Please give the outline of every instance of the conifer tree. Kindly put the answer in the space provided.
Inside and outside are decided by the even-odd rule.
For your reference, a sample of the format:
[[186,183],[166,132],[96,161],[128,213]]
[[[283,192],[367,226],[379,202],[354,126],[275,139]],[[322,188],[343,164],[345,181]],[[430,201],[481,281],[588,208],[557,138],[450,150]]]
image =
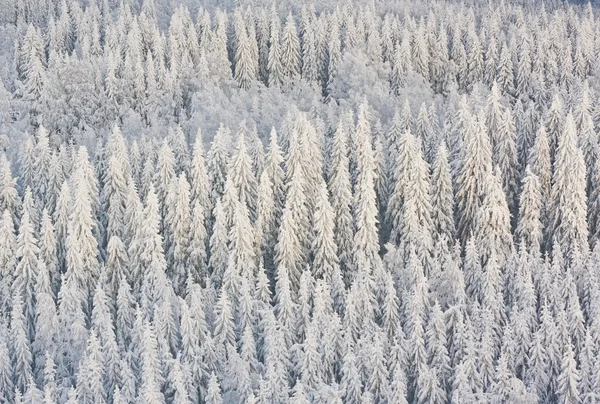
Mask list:
[[268,78],[268,83],[269,87],[281,85],[283,81],[284,72],[281,59],[280,26],[279,17],[274,13],[272,12],[271,21],[268,60],[267,64]]
[[527,165],[523,182],[523,189],[520,198],[518,224],[516,230],[517,243],[527,251],[533,254],[539,254],[542,243],[542,231],[541,212],[543,203],[541,194],[539,178],[532,171]]
[[179,176],[174,178],[170,188],[167,209],[166,223],[169,230],[170,240],[168,240],[167,249],[168,275],[171,280],[176,291],[179,291],[183,287],[188,271],[187,267],[190,250],[190,223],[191,219],[190,202],[190,187],[184,171]]
[[210,250],[209,267],[212,271],[211,275],[214,282],[219,286],[223,277],[227,263],[229,254],[228,239],[228,233],[225,213],[220,199],[217,201],[213,210],[213,214],[215,221],[213,228],[213,232],[210,238]]
[[588,250],[587,241],[588,237],[587,216],[587,207],[585,203],[586,172],[583,154],[577,144],[577,135],[573,115],[569,113],[565,121],[565,128],[559,139],[555,162],[555,168],[552,180],[551,201],[553,209],[553,240],[559,243],[565,251],[576,245],[586,251]]
[[512,115],[511,110],[507,108],[504,112],[501,120],[498,135],[498,139],[493,150],[494,161],[501,177],[502,188],[506,196],[509,211],[514,212],[517,205],[518,181],[518,175],[520,171],[518,166],[517,145],[517,136],[515,124]]
[[475,226],[477,212],[481,204],[481,193],[485,188],[489,175],[492,169],[492,158],[489,140],[483,123],[481,118],[475,121],[468,121],[464,135],[465,154],[457,181],[457,204],[459,217],[457,230],[457,234],[464,243],[473,233]]
[[86,298],[93,288],[99,274],[98,251],[98,244],[93,232],[95,228],[90,183],[86,178],[85,170],[79,167],[74,174],[74,187],[73,204],[68,224],[66,243],[66,265],[67,263],[66,275],[74,279],[75,283],[83,294],[81,298]]
[[301,51],[295,23],[291,13],[287,16],[283,31],[281,42],[281,63],[284,76],[289,79],[295,79],[300,73],[300,63]]
[[379,271],[381,264],[378,252],[378,240],[376,195],[374,185],[374,176],[375,164],[371,140],[370,120],[367,103],[362,103],[359,109],[356,136],[357,171],[358,175],[356,179],[354,201],[354,208],[356,232],[354,238],[354,264],[358,266],[368,265],[374,271]]
[[15,376],[15,387],[20,390],[26,391],[33,375],[32,370],[32,357],[27,327],[28,327],[28,321],[24,314],[23,300],[21,296],[21,292],[17,290],[13,295],[12,308],[10,315],[10,329],[12,337],[12,360]]
[[479,250],[482,261],[484,265],[492,254],[496,254],[502,266],[512,251],[512,237],[510,223],[510,214],[504,194],[497,174],[489,172],[485,184],[483,199],[476,216],[475,232],[474,234],[479,244]]
[[256,79],[258,73],[255,69],[253,58],[251,39],[248,34],[245,24],[241,17],[235,18],[235,33],[236,41],[234,62],[235,70],[235,78],[240,88],[247,90],[254,79]]
[[3,152],[0,156],[0,207],[2,211],[7,210],[12,214],[13,219],[17,219],[21,202],[16,187],[17,179],[12,177],[11,165],[5,154]]
[[212,186],[211,193],[211,200],[214,205],[219,197],[222,196],[224,190],[224,186],[227,174],[227,169],[229,158],[229,153],[230,133],[229,129],[223,126],[220,126],[212,141],[211,146],[207,154],[207,169],[209,177],[209,182]]
[[559,402],[564,403],[572,403],[579,402],[578,384],[580,380],[580,378],[573,352],[572,345],[569,343],[566,347],[563,357],[560,373],[557,380],[558,383],[557,388],[557,397]]
[[[541,126],[538,132],[533,145],[529,153],[528,164],[531,169],[532,173],[538,177],[540,182],[540,193],[543,201],[549,200],[552,183],[552,172],[550,146],[548,137],[543,125]],[[542,222],[545,228],[549,227],[550,223],[550,217],[551,211],[547,205],[543,203],[541,214]]]
[[404,193],[404,199],[401,226],[402,242],[406,248],[414,248],[419,257],[425,262],[432,248],[432,233],[433,224],[431,218],[430,187],[429,178],[429,167],[424,159],[420,142],[409,133],[406,138],[405,171],[406,175]]
[[39,250],[37,240],[34,234],[34,229],[31,222],[28,209],[25,209],[22,216],[16,246],[16,257],[18,262],[15,268],[14,280],[12,286],[12,293],[18,293],[22,301],[25,320],[27,338],[32,339],[34,332],[35,308],[35,286],[39,264],[38,258]]
[[322,278],[330,282],[334,272],[339,271],[339,262],[337,252],[337,246],[334,240],[334,213],[329,201],[329,194],[326,183],[322,181],[320,187],[314,218],[315,235],[312,245],[313,271],[316,278]]
[[194,207],[197,202],[203,210],[202,215],[203,213],[204,218],[208,218],[211,210],[210,189],[210,183],[209,179],[204,155],[203,136],[199,128],[196,136],[193,148],[190,170],[190,202]]
[[432,214],[433,227],[432,231],[435,238],[440,239],[444,236],[450,244],[454,239],[455,234],[454,213],[454,198],[452,184],[451,168],[448,161],[448,152],[445,145],[442,143],[438,150],[432,169],[431,216]]
[[161,235],[159,231],[160,221],[158,202],[152,186],[150,186],[150,190],[146,198],[146,205],[144,209],[144,219],[142,227],[141,236],[142,244],[140,254],[141,263],[140,261],[141,270],[144,275],[141,286],[141,297],[142,307],[147,310],[147,314],[151,316],[155,308],[164,298],[169,286],[166,274],[166,263]]
[[329,174],[328,187],[331,192],[332,207],[335,215],[335,227],[334,236],[337,247],[338,246],[340,265],[343,274],[346,274],[346,281],[351,279],[349,270],[352,266],[353,236],[353,226],[351,212],[352,198],[352,194],[349,171],[349,162],[347,150],[347,135],[343,123],[340,122],[334,134],[331,146],[331,158]]
[[296,291],[302,269],[302,263],[306,254],[307,230],[307,216],[306,197],[303,192],[303,174],[297,170],[291,180],[289,187],[284,209],[282,214],[277,243],[275,250],[275,259],[277,266],[283,265],[288,269],[292,286]]
[[245,136],[245,124],[242,124],[238,136],[238,140],[228,170],[228,179],[230,178],[237,192],[239,198],[246,206],[249,211],[252,222],[256,221],[257,190],[258,186],[255,174],[252,168],[252,162],[247,150]]
[[15,391],[13,379],[13,372],[10,349],[8,330],[4,323],[0,327],[0,370],[0,397],[7,402],[13,399]]

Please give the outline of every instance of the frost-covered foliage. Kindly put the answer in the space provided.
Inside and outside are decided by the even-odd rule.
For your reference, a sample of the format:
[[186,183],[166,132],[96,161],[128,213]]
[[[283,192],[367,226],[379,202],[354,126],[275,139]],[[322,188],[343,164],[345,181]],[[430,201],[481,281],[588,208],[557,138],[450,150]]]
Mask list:
[[593,6],[505,2],[496,6],[436,1],[370,6],[325,2],[314,8],[242,2],[168,7],[164,1],[0,1],[0,79],[0,392],[0,403],[442,403],[600,403],[600,131],[600,21]]

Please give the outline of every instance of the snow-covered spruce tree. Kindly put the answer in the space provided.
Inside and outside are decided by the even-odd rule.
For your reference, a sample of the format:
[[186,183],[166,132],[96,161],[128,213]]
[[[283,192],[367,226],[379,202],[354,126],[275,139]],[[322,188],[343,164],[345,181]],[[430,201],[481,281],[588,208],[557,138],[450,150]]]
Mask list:
[[228,179],[230,178],[237,192],[240,201],[245,203],[253,223],[256,219],[256,214],[257,192],[258,185],[255,173],[252,168],[252,162],[246,146],[245,124],[242,123],[233,155],[230,161],[228,169]]
[[374,154],[371,142],[371,131],[370,118],[367,105],[364,101],[359,108],[356,132],[357,175],[355,187],[354,202],[354,208],[356,232],[354,238],[354,248],[353,255],[354,265],[359,266],[367,265],[371,271],[379,271],[382,265],[379,255],[379,243],[376,196],[374,184],[374,173],[375,169]]
[[433,224],[433,235],[435,239],[440,240],[443,235],[448,243],[452,243],[455,236],[454,209],[454,197],[452,185],[452,181],[451,168],[448,159],[448,152],[446,146],[442,143],[439,148],[432,168],[431,187],[431,213]]
[[34,335],[35,306],[35,285],[39,268],[39,263],[38,259],[39,249],[33,226],[30,220],[29,209],[25,208],[21,219],[21,223],[16,241],[16,257],[18,261],[14,270],[14,279],[12,285],[12,293],[20,295],[22,308],[25,317],[26,335],[28,339],[32,339]]
[[477,212],[474,235],[478,243],[480,256],[483,264],[485,264],[492,254],[496,255],[502,265],[509,256],[513,248],[510,221],[510,214],[506,200],[505,195],[502,191],[499,175],[496,173],[489,172],[485,181],[481,204]]
[[539,177],[532,172],[529,166],[525,169],[525,176],[523,180],[522,190],[520,198],[518,223],[515,234],[519,246],[532,254],[536,255],[540,253],[540,249],[542,245],[542,234],[543,225],[541,219],[541,214],[543,202],[540,190],[540,184]]
[[[235,78],[240,88],[247,90],[251,84],[257,77],[258,72],[255,69],[255,64],[253,60],[252,44],[244,21],[241,17],[241,15],[234,16],[235,38],[235,54],[234,58],[235,74]],[[239,15],[239,10],[235,13]]]
[[475,120],[469,116],[465,130],[464,137],[464,155],[457,181],[457,195],[458,221],[457,234],[463,244],[473,234],[475,227],[477,211],[481,205],[481,196],[487,182],[488,176],[492,169],[492,151],[490,145],[489,138],[486,132],[482,116]]
[[94,218],[90,183],[86,178],[85,170],[79,167],[73,175],[74,190],[72,210],[69,218],[66,242],[66,276],[72,278],[82,293],[83,302],[86,302],[95,286],[99,273],[98,250],[98,244],[93,232],[96,224]]
[[13,294],[12,305],[12,309],[10,315],[11,347],[12,364],[15,374],[15,380],[16,388],[25,392],[33,375],[32,368],[32,356],[30,344],[30,340],[28,336],[28,321],[24,313],[23,301],[20,290]]
[[510,212],[516,212],[518,187],[517,179],[519,172],[517,150],[516,129],[511,110],[507,108],[501,118],[499,131],[498,132],[499,139],[493,150],[494,161],[501,177],[502,188],[505,194]]
[[352,279],[351,275],[353,247],[353,235],[354,231],[351,213],[352,199],[352,191],[350,182],[349,165],[349,161],[347,149],[347,135],[343,123],[340,122],[334,134],[331,146],[331,157],[328,178],[328,187],[331,192],[331,201],[335,216],[335,227],[334,236],[338,251],[341,269],[347,281]]
[[[543,201],[549,201],[552,184],[552,170],[550,149],[549,140],[545,129],[542,125],[537,134],[533,145],[530,150],[527,162],[533,174],[539,178],[540,186],[540,193]],[[545,228],[550,228],[550,221],[551,210],[546,204],[542,204],[541,220]]]
[[293,15],[291,13],[287,16],[283,31],[281,41],[281,62],[282,70],[286,79],[295,79],[300,73],[300,61],[301,53],[300,42],[298,37]]
[[167,274],[171,280],[176,291],[181,291],[187,277],[188,265],[189,249],[191,241],[190,226],[191,218],[190,195],[190,187],[184,172],[173,179],[169,190],[166,216],[165,221],[169,231],[170,238],[167,245],[166,255],[168,267]]
[[269,44],[269,49],[267,65],[268,79],[267,84],[268,82],[269,87],[281,85],[283,81],[284,72],[281,59],[280,27],[280,20],[273,8],[271,15],[271,20]]
[[313,263],[312,267],[315,278],[322,278],[330,282],[334,272],[339,271],[339,259],[334,237],[334,213],[329,200],[329,193],[325,181],[322,181],[320,187],[314,218],[315,236],[312,242],[312,248],[311,248]]
[[199,128],[194,142],[190,168],[190,201],[192,205],[199,204],[202,210],[203,217],[208,218],[211,210],[210,189],[210,183],[208,175],[204,153],[203,136]]
[[573,116],[570,112],[566,118],[563,132],[558,140],[558,146],[555,159],[555,168],[552,179],[551,201],[553,210],[552,217],[553,240],[561,245],[564,251],[569,251],[576,246],[584,251],[588,251],[588,232],[586,194],[586,172],[585,163],[582,151],[577,145],[577,134]]
[[162,238],[159,231],[160,221],[159,211],[157,198],[151,185],[149,193],[146,198],[146,205],[144,209],[144,220],[142,224],[140,262],[141,270],[145,275],[141,281],[140,300],[146,315],[152,318],[155,309],[164,299],[166,294],[171,286],[166,274],[167,265],[164,253]]
[[12,176],[11,164],[3,152],[0,156],[0,207],[2,211],[7,210],[11,213],[12,217],[16,220],[19,215],[19,210],[21,203],[16,187],[17,179]]
[[210,197],[213,206],[219,198],[223,195],[225,182],[227,174],[227,168],[229,159],[230,139],[230,133],[229,129],[221,125],[217,131],[211,143],[210,149],[207,154],[207,170],[209,178],[209,184],[211,184]]

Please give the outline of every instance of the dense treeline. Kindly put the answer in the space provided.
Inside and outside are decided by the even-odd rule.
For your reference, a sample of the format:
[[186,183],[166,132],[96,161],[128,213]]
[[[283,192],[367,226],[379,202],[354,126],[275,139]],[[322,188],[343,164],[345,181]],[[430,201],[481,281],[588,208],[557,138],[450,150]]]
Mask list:
[[386,13],[347,5],[318,14],[308,6],[296,14],[273,9],[200,10],[194,19],[185,7],[176,7],[167,30],[160,30],[152,0],[135,7],[126,2],[114,10],[105,3],[65,0],[40,7],[21,1],[3,31],[15,34],[12,65],[3,71],[4,88],[0,88],[0,123],[11,130],[0,164],[0,403],[352,403],[595,403],[600,401],[600,111],[597,101],[600,24],[591,7],[544,9],[501,4],[494,8],[438,2],[421,15]]

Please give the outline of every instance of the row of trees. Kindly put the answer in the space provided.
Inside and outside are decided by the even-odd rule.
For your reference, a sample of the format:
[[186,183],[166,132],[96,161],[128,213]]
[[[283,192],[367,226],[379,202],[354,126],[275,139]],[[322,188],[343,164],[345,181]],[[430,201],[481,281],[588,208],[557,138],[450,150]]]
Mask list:
[[136,15],[127,1],[113,11],[106,3],[92,1],[87,8],[72,0],[46,2],[41,15],[35,17],[35,7],[16,10],[16,32],[12,70],[6,80],[15,108],[21,110],[33,126],[44,123],[60,141],[84,138],[109,132],[115,115],[122,120],[135,116],[143,127],[154,128],[155,134],[177,122],[184,125],[202,110],[202,97],[222,97],[221,92],[236,85],[243,89],[278,88],[287,95],[298,85],[325,102],[341,103],[356,86],[348,75],[364,65],[375,80],[383,82],[382,91],[402,98],[414,95],[414,87],[439,94],[471,92],[480,82],[490,88],[495,81],[500,91],[513,102],[518,98],[525,106],[531,100],[541,112],[547,107],[557,89],[575,87],[589,76],[595,75],[600,43],[597,26],[591,6],[581,11],[559,8],[547,13],[542,4],[539,12],[529,12],[519,6],[506,5],[493,9],[485,7],[470,9],[447,3],[432,4],[428,14],[416,15],[378,14],[372,7],[356,8],[350,4],[319,14],[310,7],[303,7],[299,15],[285,14],[278,10],[237,9],[232,12],[199,10],[194,19],[186,7],[174,8],[167,31],[161,30],[156,15],[156,6],[152,0],[144,1]]
[[[91,159],[85,147],[52,148],[44,126],[23,145],[17,179],[6,156],[1,157],[0,284],[0,397],[9,402],[233,402],[466,402],[594,402],[600,389],[599,251],[588,247],[596,242],[598,186],[595,174],[588,176],[582,132],[573,113],[554,108],[560,129],[553,145],[551,119],[538,130],[521,171],[513,132],[505,132],[510,109],[494,102],[498,91],[495,86],[486,109],[479,111],[464,101],[451,123],[461,142],[449,149],[442,140],[430,151],[419,125],[399,110],[389,130],[377,131],[368,104],[363,103],[355,113],[347,111],[331,134],[324,134],[305,113],[292,109],[279,131],[272,130],[266,151],[255,133],[242,124],[233,139],[227,126],[219,129],[206,154],[199,133],[190,151],[184,132],[175,126],[163,142],[137,138],[127,143],[117,126]],[[493,129],[495,105],[499,109],[497,133]]]

